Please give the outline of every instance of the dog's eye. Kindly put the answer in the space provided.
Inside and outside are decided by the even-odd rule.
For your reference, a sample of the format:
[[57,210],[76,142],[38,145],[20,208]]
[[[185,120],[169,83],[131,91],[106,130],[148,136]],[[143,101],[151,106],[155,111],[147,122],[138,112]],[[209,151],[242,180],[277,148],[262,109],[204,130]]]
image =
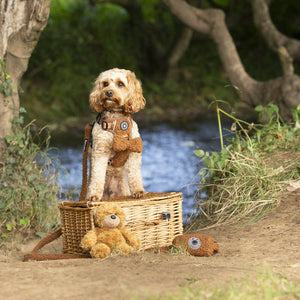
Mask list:
[[125,86],[123,82],[120,81],[117,83],[118,87],[124,87]]
[[110,84],[108,82],[103,82],[103,87],[106,87]]

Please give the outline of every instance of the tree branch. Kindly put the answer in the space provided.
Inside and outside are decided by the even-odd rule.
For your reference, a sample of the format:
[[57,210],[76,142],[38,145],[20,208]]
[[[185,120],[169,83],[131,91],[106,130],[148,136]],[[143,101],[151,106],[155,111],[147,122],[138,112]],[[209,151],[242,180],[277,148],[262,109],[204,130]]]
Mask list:
[[172,51],[168,60],[168,65],[169,69],[175,67],[179,60],[185,52],[189,46],[190,42],[192,38],[193,31],[190,28],[186,27],[184,27],[182,32],[175,46]]
[[285,47],[291,57],[295,59],[300,60],[300,41],[292,38],[288,37],[277,30],[270,17],[269,8],[269,3],[265,0],[251,0],[251,2],[253,13],[254,22],[257,28],[261,33],[271,49],[276,52],[277,52],[280,47],[283,46]]
[[294,73],[293,60],[291,56],[289,54],[286,48],[282,46],[280,48],[279,46],[278,52],[282,68],[283,74],[286,76],[293,75]]
[[257,105],[257,99],[256,95],[257,87],[260,83],[252,78],[245,70],[238,53],[232,38],[227,28],[223,11],[216,9],[206,9],[202,10],[191,6],[182,0],[163,0],[164,2],[179,19],[186,25],[202,33],[209,35],[214,41],[217,46],[218,52],[226,72],[232,84],[238,87],[241,91],[243,100],[249,104],[253,105]]
[[200,32],[204,34],[209,34],[211,29],[209,21],[206,19],[206,15],[200,10],[195,8],[184,1],[180,0],[179,1],[175,0],[163,0],[163,1],[169,8],[174,15],[175,15],[184,23],[189,27],[194,30]]

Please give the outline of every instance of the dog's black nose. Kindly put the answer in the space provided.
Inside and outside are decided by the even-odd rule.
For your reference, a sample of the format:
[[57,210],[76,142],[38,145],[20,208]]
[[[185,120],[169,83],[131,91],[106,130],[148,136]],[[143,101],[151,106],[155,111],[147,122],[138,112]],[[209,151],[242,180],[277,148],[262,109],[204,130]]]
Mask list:
[[109,90],[105,92],[105,95],[108,97],[112,97],[114,93],[112,90]]
[[116,215],[111,215],[112,220],[113,219],[116,219]]

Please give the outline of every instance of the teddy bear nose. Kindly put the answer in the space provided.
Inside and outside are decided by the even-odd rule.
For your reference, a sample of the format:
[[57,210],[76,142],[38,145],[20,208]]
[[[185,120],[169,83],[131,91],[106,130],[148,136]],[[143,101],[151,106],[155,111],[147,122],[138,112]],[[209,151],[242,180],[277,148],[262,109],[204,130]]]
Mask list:
[[111,219],[116,219],[116,215],[111,215]]
[[105,92],[105,95],[108,97],[112,97],[114,93],[112,90],[109,90]]

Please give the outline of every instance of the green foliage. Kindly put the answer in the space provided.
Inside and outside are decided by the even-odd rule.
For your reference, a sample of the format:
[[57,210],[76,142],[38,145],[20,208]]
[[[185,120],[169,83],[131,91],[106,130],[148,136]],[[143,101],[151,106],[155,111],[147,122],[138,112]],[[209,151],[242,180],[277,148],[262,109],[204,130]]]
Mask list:
[[[43,143],[37,144],[34,140],[30,130],[33,125],[33,122],[23,127],[23,116],[13,118],[13,125],[14,135],[10,136],[6,136],[7,149],[0,163],[0,201],[1,221],[0,225],[2,233],[1,240],[5,241],[19,236],[24,237],[24,234],[46,232],[50,229],[58,225],[58,213],[56,205],[56,201],[59,191],[59,187],[56,182],[58,174],[51,158],[47,153],[50,136],[48,135]],[[25,112],[22,108],[19,112]]]
[[40,38],[30,63],[28,72],[25,76],[24,90],[29,97],[23,96],[27,108],[40,118],[47,122],[57,119],[64,119],[66,115],[77,116],[89,111],[88,97],[94,81],[101,71],[113,67],[126,67],[130,69],[135,69],[134,60],[134,55],[129,55],[134,49],[128,28],[127,13],[117,5],[107,4],[100,7],[90,7],[85,0],[73,1],[54,0],[51,5],[51,14],[46,28]]
[[[150,44],[153,39],[160,45],[161,51],[167,53],[174,45],[182,26],[177,20],[160,1],[154,0],[142,1],[142,14],[146,27],[132,24],[132,20],[125,9],[120,6],[112,4],[99,4],[94,7],[89,6],[85,0],[53,0],[51,4],[51,12],[48,23],[40,38],[32,57],[22,85],[24,92],[21,99],[29,114],[29,119],[36,118],[47,123],[60,120],[65,120],[67,116],[81,116],[90,114],[88,99],[93,82],[101,71],[114,67],[125,68],[134,71],[142,81],[148,108],[155,107],[178,106],[190,102],[190,106],[206,107],[212,93],[218,97],[222,96],[225,100],[236,99],[232,91],[216,88],[219,82],[221,87],[228,83],[222,69],[220,61],[216,59],[217,52],[212,42],[196,36],[191,47],[181,61],[179,73],[188,74],[186,78],[181,76],[165,81],[165,70],[157,68],[157,62],[160,66],[166,64],[166,57],[162,56],[160,61],[155,61],[155,45]],[[142,28],[148,31],[143,33]]]
[[[96,77],[103,70],[114,67],[126,68],[134,71],[142,81],[149,114],[164,111],[170,107],[176,107],[178,111],[191,115],[186,107],[196,107],[201,111],[207,108],[207,104],[216,96],[234,105],[239,99],[232,89],[222,88],[228,81],[219,58],[215,43],[195,31],[189,48],[179,62],[176,76],[166,79],[168,55],[176,43],[182,29],[182,25],[163,3],[157,0],[133,1],[137,13],[129,14],[127,10],[118,5],[101,1],[94,1],[98,5],[92,6],[85,0],[52,0],[48,25],[43,32],[30,61],[29,67],[22,84],[25,92],[21,99],[30,114],[28,119],[37,118],[45,122],[63,121],[68,117],[79,117],[89,115],[90,111],[88,103],[89,92]],[[281,67],[276,53],[267,50],[265,42],[254,26],[250,3],[241,1],[225,0],[205,1],[200,2],[202,8],[222,7],[226,12],[229,27],[247,72],[258,80],[265,80],[282,75]],[[284,5],[272,2],[272,20],[278,20],[284,27],[284,32],[295,37],[299,36],[297,22],[297,10],[293,0],[286,0]],[[282,8],[288,16],[293,15],[292,19],[282,17]],[[300,65],[295,61],[295,69],[297,74]],[[256,57],[261,58],[258,65]]]
[[[279,195],[289,181],[300,177],[300,128],[299,124],[300,110],[300,105],[293,110],[294,122],[291,124],[283,123],[280,117],[278,107],[271,103],[266,107],[259,106],[255,109],[261,114],[265,114],[269,121],[264,125],[254,125],[238,119],[217,107],[217,113],[223,112],[234,120],[232,128],[236,135],[231,140],[228,146],[223,146],[223,141],[221,151],[209,153],[202,150],[196,150],[195,154],[205,163],[205,167],[199,173],[202,177],[199,190],[196,194],[198,208],[202,213],[200,217],[211,224],[235,222],[242,220],[253,220],[259,218],[279,203]],[[200,199],[204,191],[208,198],[205,203]],[[246,123],[247,127],[243,127]]]
[[10,76],[6,71],[6,59],[1,60],[3,61],[0,60],[0,92],[4,94],[7,97],[11,95],[12,93],[12,84],[11,86],[12,80]]

